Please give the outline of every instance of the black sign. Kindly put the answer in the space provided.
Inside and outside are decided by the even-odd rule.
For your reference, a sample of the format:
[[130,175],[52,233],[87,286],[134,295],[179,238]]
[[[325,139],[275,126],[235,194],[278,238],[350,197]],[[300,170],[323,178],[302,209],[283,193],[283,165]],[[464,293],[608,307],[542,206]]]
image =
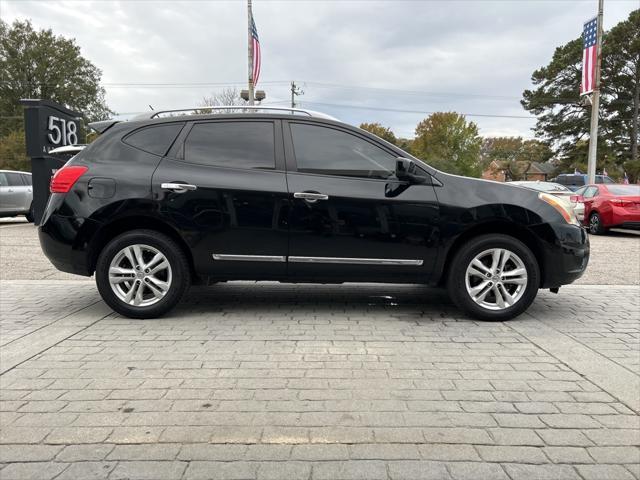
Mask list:
[[71,110],[63,106],[47,100],[33,100],[29,99],[20,101],[25,107],[25,128],[27,155],[32,158],[46,156],[50,150],[60,147],[84,143],[82,123],[82,114]]
[[33,190],[32,212],[37,225],[40,221],[49,197],[49,186],[50,180],[55,171],[63,166],[67,160],[69,156],[50,154],[48,153],[55,148],[84,143],[82,123],[82,115],[63,106],[47,100],[33,100],[20,100],[25,107],[24,115],[25,121],[25,134],[27,154],[31,159]]

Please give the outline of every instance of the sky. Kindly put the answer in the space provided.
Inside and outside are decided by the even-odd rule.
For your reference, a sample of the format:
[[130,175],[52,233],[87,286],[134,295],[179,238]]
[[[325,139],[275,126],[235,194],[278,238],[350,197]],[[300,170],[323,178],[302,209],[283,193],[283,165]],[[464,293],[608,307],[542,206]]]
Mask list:
[[[416,124],[434,111],[458,111],[477,124],[483,136],[517,135],[532,139],[535,120],[519,105],[523,90],[531,87],[531,72],[549,62],[556,47],[580,36],[583,23],[597,14],[596,0],[253,0],[253,10],[262,48],[262,71],[258,88],[267,91],[264,105],[289,106],[291,81],[295,81],[305,93],[295,98],[301,107],[326,112],[348,123],[379,122],[393,130],[397,136],[412,138]],[[76,39],[83,55],[101,69],[108,104],[113,111],[126,115],[150,109],[194,107],[201,104],[202,99],[227,87],[246,88],[247,68],[247,1],[185,0],[45,0],[0,0],[0,17],[5,21],[30,18],[36,28],[50,28],[57,34]],[[640,7],[640,0],[605,0],[604,25],[606,30],[628,17],[631,11]]]

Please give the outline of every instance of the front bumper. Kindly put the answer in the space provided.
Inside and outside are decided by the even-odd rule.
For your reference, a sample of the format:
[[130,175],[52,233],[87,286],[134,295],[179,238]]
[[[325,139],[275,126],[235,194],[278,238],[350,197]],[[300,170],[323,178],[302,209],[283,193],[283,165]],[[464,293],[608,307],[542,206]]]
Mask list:
[[69,273],[91,277],[92,273],[88,251],[89,240],[98,229],[100,225],[99,223],[88,219],[53,214],[44,219],[44,223],[38,228],[39,241],[44,254],[58,270]]
[[590,254],[589,238],[585,228],[567,224],[558,224],[552,226],[555,233],[556,240],[553,245],[549,245],[546,251],[544,266],[544,272],[542,288],[556,288],[573,282],[583,275],[587,267]]

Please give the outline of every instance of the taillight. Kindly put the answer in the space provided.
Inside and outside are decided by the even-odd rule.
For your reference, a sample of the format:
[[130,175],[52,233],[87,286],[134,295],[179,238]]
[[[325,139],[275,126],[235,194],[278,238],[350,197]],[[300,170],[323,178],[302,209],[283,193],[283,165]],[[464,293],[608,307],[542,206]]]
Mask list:
[[613,199],[609,201],[614,205],[623,207],[630,206],[631,202],[625,200],[619,199]]
[[51,180],[50,185],[50,193],[67,193],[81,176],[88,170],[88,167],[82,166],[65,166],[57,171]]
[[573,195],[569,197],[571,202],[574,203],[578,203],[580,197],[577,195]]

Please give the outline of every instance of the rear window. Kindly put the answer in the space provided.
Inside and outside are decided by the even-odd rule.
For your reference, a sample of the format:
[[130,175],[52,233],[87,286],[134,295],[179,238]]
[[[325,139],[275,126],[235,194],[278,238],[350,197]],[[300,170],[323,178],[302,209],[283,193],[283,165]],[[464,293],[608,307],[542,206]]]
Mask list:
[[275,169],[274,136],[274,127],[272,122],[248,121],[240,122],[222,122],[198,123],[194,125],[185,143],[185,161],[190,163],[231,168],[254,169]]
[[564,185],[582,186],[585,184],[584,175],[561,175],[556,178],[557,183]]
[[172,123],[146,127],[138,130],[125,137],[123,141],[129,145],[144,151],[157,155],[165,155],[183,126],[183,123]]
[[596,184],[615,184],[615,181],[609,177],[607,176],[597,175],[596,178]]
[[610,194],[620,196],[640,196],[640,185],[610,185],[606,187]]
[[571,175],[571,180],[570,184],[573,185],[579,185],[581,186],[585,184],[585,177],[582,175],[573,175],[572,177]]
[[536,190],[546,192],[566,192],[571,190],[562,185],[557,183],[541,182],[528,182],[530,183],[525,182],[520,185]]

